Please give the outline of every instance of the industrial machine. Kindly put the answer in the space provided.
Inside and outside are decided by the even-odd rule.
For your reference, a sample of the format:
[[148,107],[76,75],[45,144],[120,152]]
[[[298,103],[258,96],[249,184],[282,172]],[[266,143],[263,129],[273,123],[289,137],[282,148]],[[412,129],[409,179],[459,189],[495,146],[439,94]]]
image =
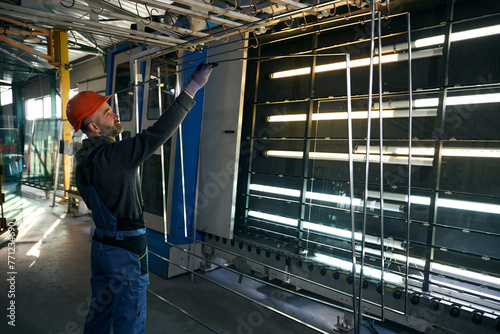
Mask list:
[[153,123],[176,95],[200,60],[220,63],[180,130],[141,169],[151,257],[151,270],[165,277],[223,266],[242,275],[273,286],[286,287],[296,294],[345,311],[350,320],[336,329],[359,333],[362,319],[389,320],[424,333],[498,333],[500,329],[500,242],[497,225],[500,220],[499,175],[500,144],[498,140],[500,89],[498,5],[491,0],[477,4],[464,1],[437,2],[413,9],[411,0],[391,9],[370,7],[353,15],[344,3],[324,14],[333,18],[322,24],[280,30],[263,35],[235,36],[194,49],[167,52],[163,49],[124,45],[110,55],[108,66],[108,93],[114,93],[113,102],[129,137]]

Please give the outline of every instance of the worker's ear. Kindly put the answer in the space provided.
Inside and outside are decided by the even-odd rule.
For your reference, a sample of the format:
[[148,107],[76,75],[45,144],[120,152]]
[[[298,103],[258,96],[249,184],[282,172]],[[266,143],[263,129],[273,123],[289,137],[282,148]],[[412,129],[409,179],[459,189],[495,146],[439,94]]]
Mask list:
[[87,124],[87,128],[90,132],[97,133],[97,135],[100,131],[100,129],[96,122],[91,122]]

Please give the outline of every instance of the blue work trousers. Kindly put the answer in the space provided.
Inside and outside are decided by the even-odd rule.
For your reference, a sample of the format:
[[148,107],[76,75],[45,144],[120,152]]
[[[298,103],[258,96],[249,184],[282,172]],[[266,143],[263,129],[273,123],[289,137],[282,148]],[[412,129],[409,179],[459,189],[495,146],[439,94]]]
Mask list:
[[[115,334],[137,334],[145,332],[146,318],[146,292],[149,279],[149,273],[141,275],[141,260],[138,254],[122,248],[109,245],[93,240],[91,251],[91,267],[92,275],[91,280],[92,298],[89,312],[86,319],[84,330],[85,334],[103,333],[109,334],[112,326]],[[147,256],[147,248],[146,252],[143,256]]]

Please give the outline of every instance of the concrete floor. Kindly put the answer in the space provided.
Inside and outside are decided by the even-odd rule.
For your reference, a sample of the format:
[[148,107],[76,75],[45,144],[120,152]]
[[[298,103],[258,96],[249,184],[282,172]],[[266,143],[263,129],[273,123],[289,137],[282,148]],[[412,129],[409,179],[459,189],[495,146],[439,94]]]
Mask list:
[[[0,333],[73,333],[83,333],[83,325],[90,301],[90,216],[65,217],[66,205],[49,206],[53,200],[46,200],[43,193],[23,186],[24,220],[15,243],[15,297],[11,298],[7,296],[10,286],[6,278],[0,280],[1,302]],[[317,331],[255,304],[204,279],[186,274],[166,280],[151,273],[149,290],[155,294],[148,293],[148,313],[146,333],[188,334],[193,333],[235,333],[239,334],[266,333],[290,333],[311,334]],[[237,276],[223,269],[218,269],[203,275],[224,285],[240,291],[283,312],[291,314],[301,320],[330,333],[341,312],[284,292],[246,278],[239,285]],[[4,243],[0,249],[2,276],[9,278],[7,266],[8,248]],[[8,325],[8,307],[11,300],[15,300],[15,327]],[[160,299],[157,294],[214,330],[208,329],[185,314]],[[364,323],[362,333],[373,333]],[[402,330],[380,331],[380,333],[402,333]]]

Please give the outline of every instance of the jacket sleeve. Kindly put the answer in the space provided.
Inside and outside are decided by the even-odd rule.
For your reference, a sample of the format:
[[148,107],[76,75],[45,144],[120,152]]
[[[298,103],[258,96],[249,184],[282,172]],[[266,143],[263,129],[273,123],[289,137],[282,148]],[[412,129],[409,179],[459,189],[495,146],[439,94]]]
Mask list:
[[183,91],[154,124],[135,136],[116,143],[108,149],[112,152],[107,152],[122,168],[129,169],[135,169],[156,151],[162,145],[171,137],[195,103],[193,99]]

